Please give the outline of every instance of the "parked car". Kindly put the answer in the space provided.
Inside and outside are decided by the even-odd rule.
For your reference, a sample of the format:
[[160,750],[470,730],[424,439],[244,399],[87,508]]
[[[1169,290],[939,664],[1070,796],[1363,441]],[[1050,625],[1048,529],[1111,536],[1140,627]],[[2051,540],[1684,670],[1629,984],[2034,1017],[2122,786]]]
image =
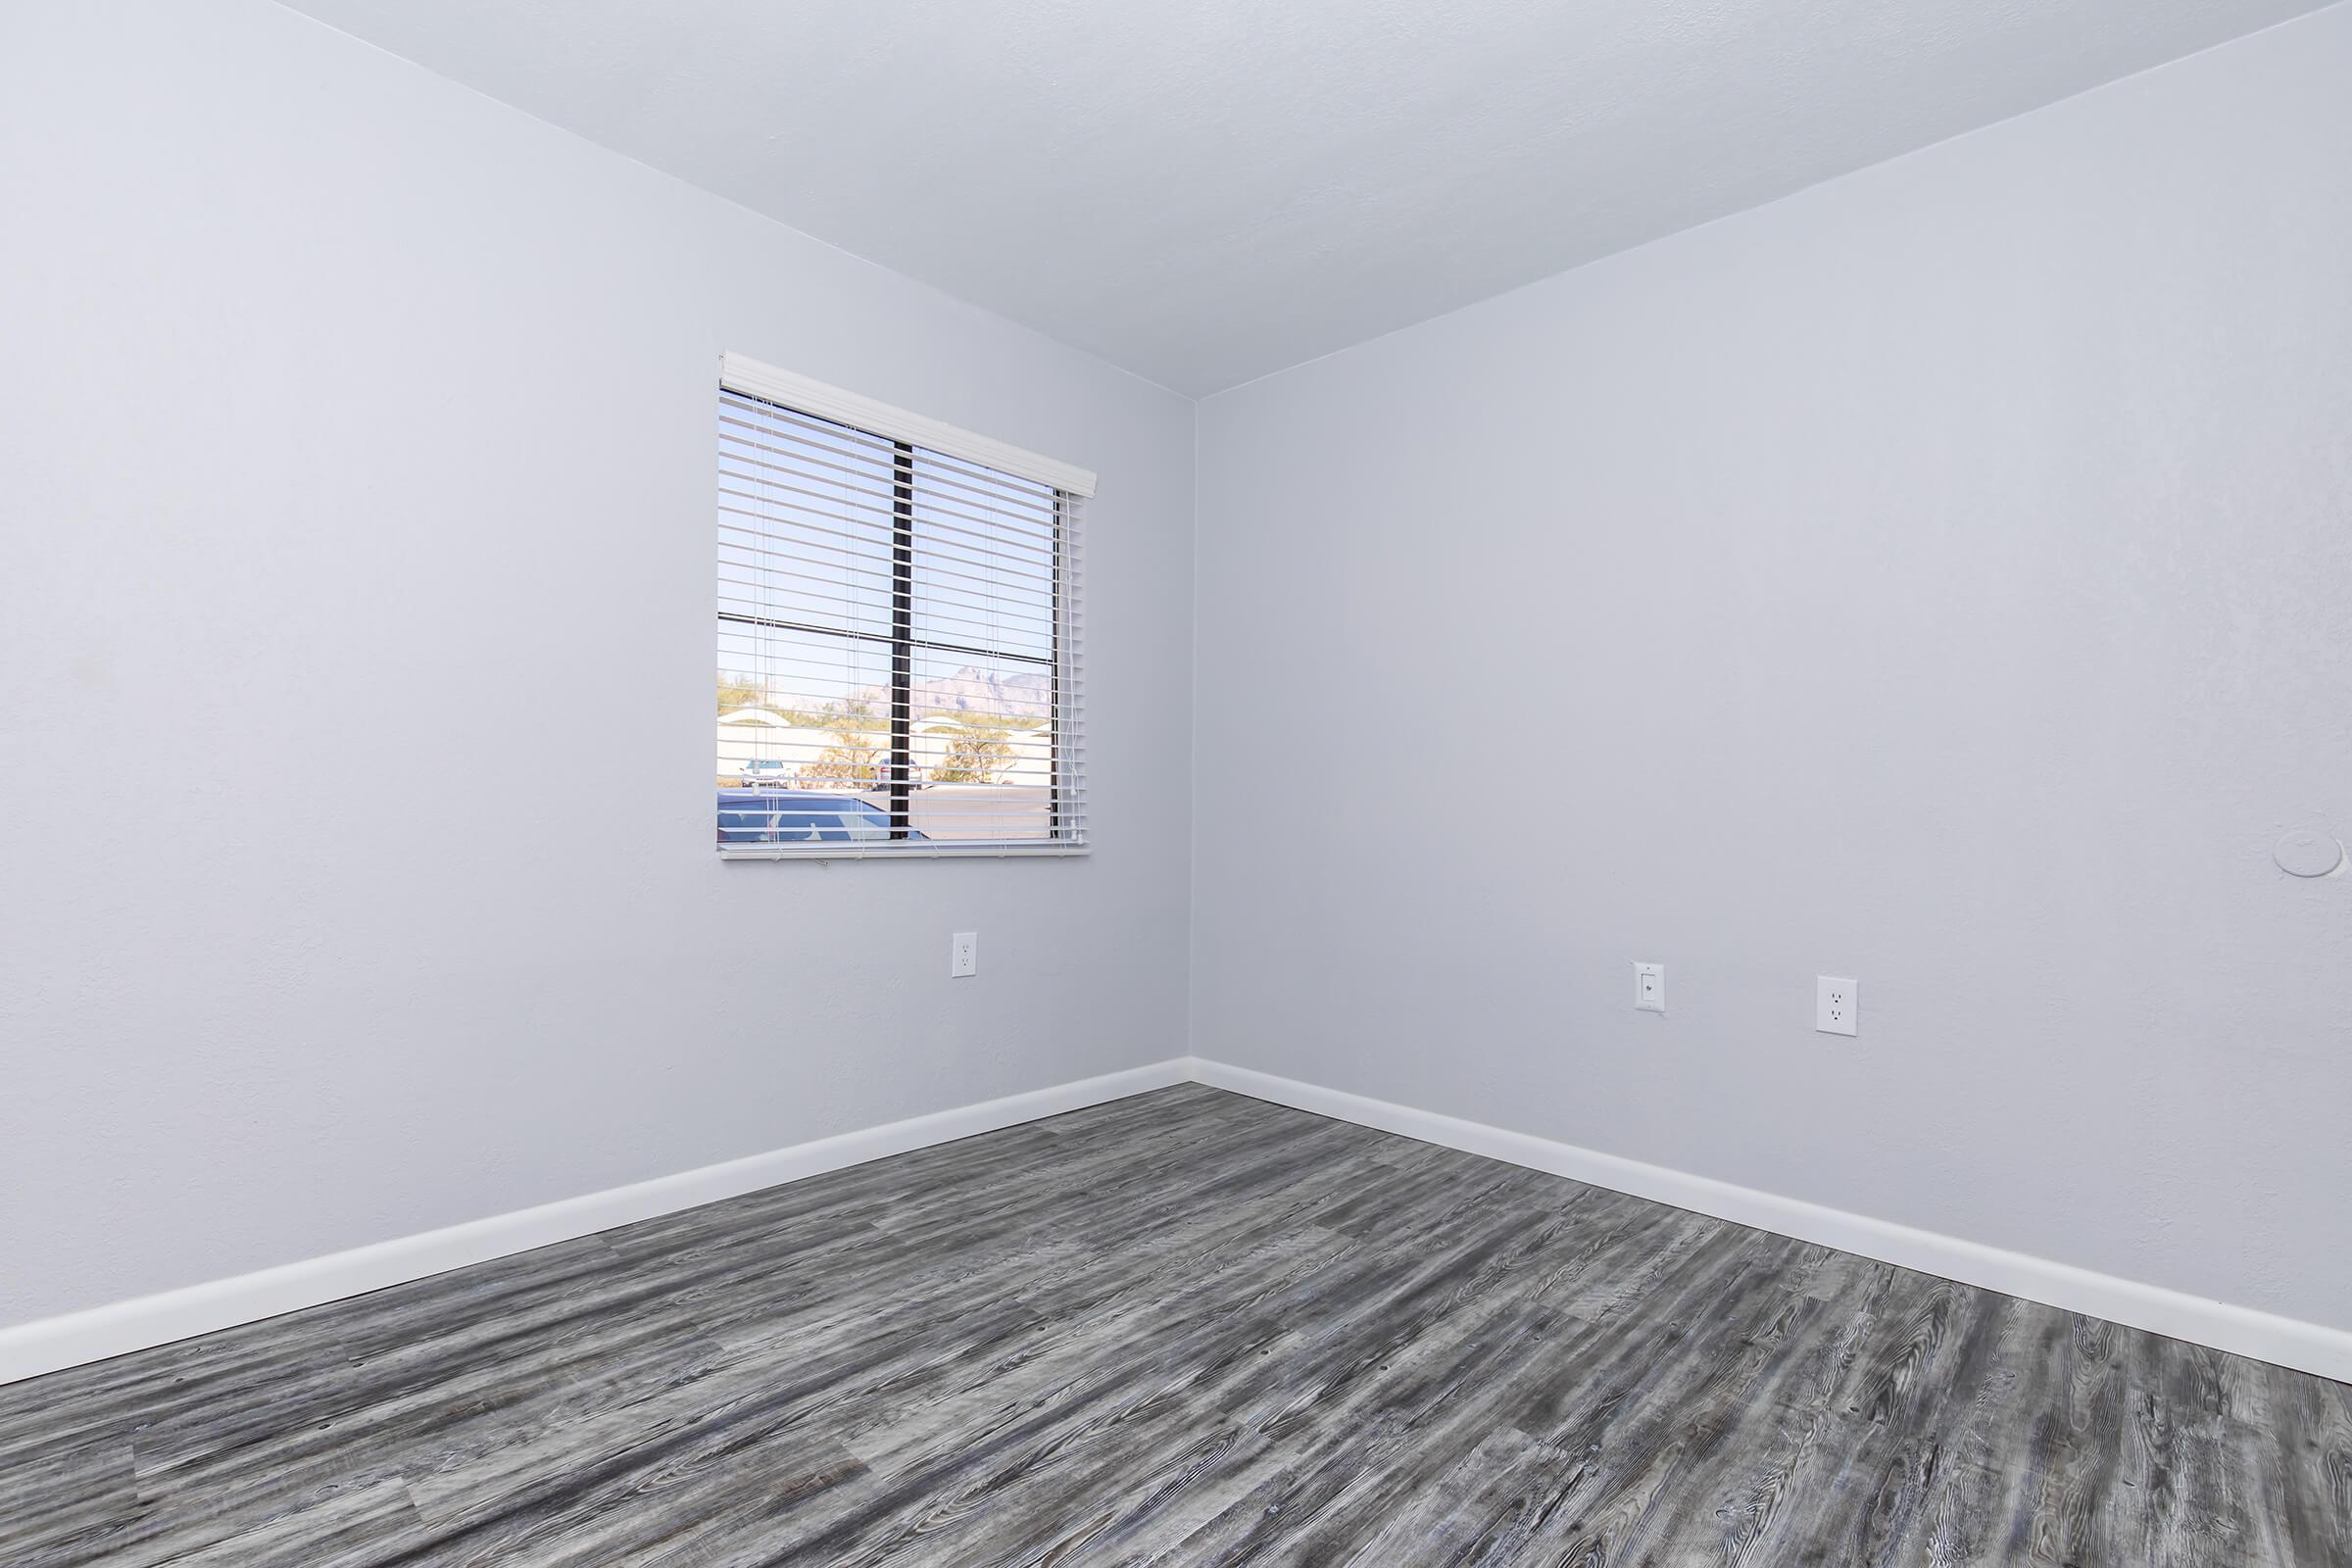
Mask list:
[[[889,839],[890,815],[857,797],[759,787],[718,789],[716,838],[719,845],[739,845],[805,842],[847,842]],[[926,835],[909,830],[906,838],[920,841]]]
[[745,761],[741,766],[739,776],[741,785],[748,787],[785,787],[789,785],[793,771],[792,765],[782,759],[758,759]]

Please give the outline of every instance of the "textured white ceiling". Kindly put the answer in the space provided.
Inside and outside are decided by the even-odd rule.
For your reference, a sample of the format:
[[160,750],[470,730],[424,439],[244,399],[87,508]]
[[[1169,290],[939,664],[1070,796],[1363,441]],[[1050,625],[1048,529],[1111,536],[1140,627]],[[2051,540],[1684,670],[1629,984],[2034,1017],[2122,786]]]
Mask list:
[[1988,122],[2311,9],[2315,0],[290,0],[300,10],[612,148],[1187,393],[1204,394]]

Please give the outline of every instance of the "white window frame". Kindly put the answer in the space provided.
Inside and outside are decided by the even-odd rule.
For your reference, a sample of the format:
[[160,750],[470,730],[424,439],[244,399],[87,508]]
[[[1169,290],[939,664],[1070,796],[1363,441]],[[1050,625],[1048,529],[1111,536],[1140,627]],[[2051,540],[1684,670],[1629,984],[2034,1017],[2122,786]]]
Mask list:
[[720,389],[853,428],[874,436],[983,466],[1053,488],[1060,498],[1057,524],[1060,575],[1054,602],[1056,709],[1053,716],[1055,751],[1054,783],[1057,830],[1067,836],[1036,841],[860,841],[717,846],[718,858],[728,861],[1080,857],[1090,853],[1085,804],[1080,599],[1082,586],[1081,516],[1076,503],[1097,494],[1095,472],[739,355],[727,352],[720,362]]

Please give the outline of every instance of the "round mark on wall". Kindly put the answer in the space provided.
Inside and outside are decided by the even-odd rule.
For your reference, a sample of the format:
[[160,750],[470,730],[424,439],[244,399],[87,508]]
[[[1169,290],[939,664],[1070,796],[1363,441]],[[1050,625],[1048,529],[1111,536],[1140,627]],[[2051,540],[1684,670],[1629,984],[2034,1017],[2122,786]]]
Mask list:
[[2325,876],[2336,870],[2343,859],[2343,846],[2334,836],[2317,831],[2297,830],[2285,834],[2278,840],[2274,850],[2275,860],[2281,869],[2294,876],[2307,878]]

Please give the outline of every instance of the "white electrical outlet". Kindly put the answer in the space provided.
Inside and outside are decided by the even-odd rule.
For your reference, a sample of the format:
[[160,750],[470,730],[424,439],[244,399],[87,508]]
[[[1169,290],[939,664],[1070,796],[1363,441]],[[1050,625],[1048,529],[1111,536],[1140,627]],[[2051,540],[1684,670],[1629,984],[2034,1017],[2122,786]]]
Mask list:
[[951,977],[965,977],[977,975],[977,932],[960,932],[955,934],[952,940]]
[[1634,1006],[1638,1009],[1663,1013],[1665,1009],[1664,973],[1663,963],[1636,961],[1634,965],[1635,989]]
[[1852,1037],[1858,1035],[1858,982],[1851,978],[1817,976],[1817,1032]]

